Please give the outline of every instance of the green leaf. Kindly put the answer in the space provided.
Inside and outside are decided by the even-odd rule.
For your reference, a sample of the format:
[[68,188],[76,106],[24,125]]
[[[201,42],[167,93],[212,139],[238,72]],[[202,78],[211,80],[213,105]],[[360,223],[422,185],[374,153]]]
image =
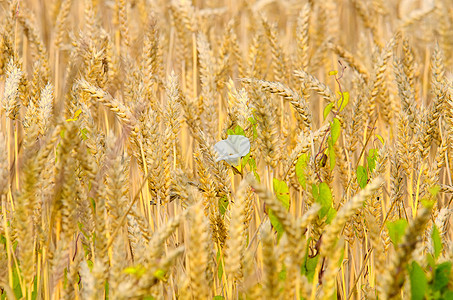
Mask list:
[[253,137],[255,140],[258,136],[257,129],[257,121],[255,117],[249,117],[248,120],[251,123],[252,127]]
[[278,277],[280,281],[285,281],[285,280],[287,276],[287,272],[286,265],[283,264],[282,270],[278,273]]
[[224,296],[218,295],[216,296],[215,297],[214,295],[213,300],[224,300],[225,299]]
[[331,123],[331,138],[334,145],[338,139],[340,135],[341,125],[340,126],[340,121],[336,118],[334,118]]
[[219,249],[217,252],[217,264],[218,266],[217,275],[220,282],[222,280],[223,272],[223,265],[221,261],[222,257],[221,259],[221,253]]
[[258,173],[256,172],[258,171],[253,171],[254,176],[258,183],[260,183],[260,177]]
[[435,200],[423,199],[419,202],[423,205],[422,206],[428,209],[432,209],[432,206],[433,208],[435,202],[437,201]]
[[329,71],[328,74],[330,76],[339,74],[338,73],[338,71],[336,70],[331,70],[333,71]]
[[334,104],[335,103],[331,102],[324,108],[323,115],[324,120],[326,119],[332,109],[334,105]]
[[81,130],[80,128],[81,135],[83,140],[87,140],[88,138],[87,133],[88,135],[88,130],[86,128],[82,128]]
[[19,277],[17,272],[17,268],[13,268],[13,290],[14,294],[16,297],[16,299],[21,299],[22,297],[22,291],[21,289]]
[[268,213],[269,219],[271,223],[273,228],[276,230],[277,234],[277,239],[279,240],[281,237],[284,231],[283,225],[282,225],[277,217],[270,208],[268,211]]
[[321,205],[321,209],[318,213],[320,219],[322,219],[329,214],[329,210],[332,209],[332,194],[330,189],[328,185],[324,182],[323,182],[318,185],[320,186],[313,185],[312,192],[314,200]]
[[339,111],[341,112],[345,107],[348,103],[350,98],[349,92],[345,92],[341,93],[339,91],[340,97],[338,101],[337,107],[339,107]]
[[319,196],[319,190],[317,185],[316,184],[312,184],[312,195],[315,201],[317,201],[317,199]]
[[435,224],[433,225],[432,236],[431,234],[433,245],[434,253],[434,257],[437,259],[442,251],[443,247],[441,239],[440,233],[436,225]]
[[153,274],[153,276],[161,281],[166,281],[165,277],[166,273],[165,271],[161,269],[157,269]]
[[78,119],[78,117],[81,113],[82,112],[81,109],[78,109],[74,114],[73,118],[67,119],[66,122],[68,122],[77,121]]
[[[277,198],[288,211],[289,207],[289,199],[290,201],[289,193],[289,189],[286,183],[275,178],[273,178],[273,187],[276,198]],[[283,225],[282,225],[277,217],[270,208],[268,214],[270,220],[272,225],[277,232],[277,236],[279,240],[284,231]]]
[[219,210],[222,216],[224,215],[227,209],[229,204],[228,200],[226,196],[223,197],[218,199],[218,202]]
[[317,264],[319,259],[319,255],[316,256],[311,258],[308,255],[309,251],[308,250],[309,240],[307,243],[307,248],[303,263],[301,267],[301,274],[306,276],[309,282],[313,282],[315,272]]
[[94,262],[93,264],[92,260],[87,260],[87,265],[91,272],[92,272],[92,268],[94,267]]
[[435,271],[433,285],[433,289],[436,291],[440,291],[447,286],[448,282],[449,282],[449,278],[451,271],[452,266],[452,262],[447,261],[437,266]]
[[391,240],[396,247],[399,243],[400,243],[403,236],[404,236],[405,230],[408,224],[406,220],[404,219],[400,219],[393,222],[390,222],[386,224],[389,231],[389,235]]
[[384,144],[384,140],[382,136],[378,134],[375,134],[375,137],[379,139],[379,140],[382,144],[383,146]]
[[333,207],[330,207],[327,213],[326,222],[325,220],[326,224],[330,224],[335,217],[337,212]]
[[425,292],[427,289],[427,279],[425,274],[423,270],[419,265],[418,263],[414,261],[411,266],[410,271],[410,275],[411,295],[411,299],[414,300],[423,300],[424,298]]
[[447,290],[443,296],[443,299],[450,300],[452,300],[453,298],[453,290],[448,290],[448,292]]
[[378,150],[373,148],[374,149],[369,149],[367,158],[368,166],[368,170],[371,172],[369,173],[373,172],[376,166],[376,162],[378,158]]
[[306,175],[308,166],[309,158],[309,154],[307,153],[303,153],[298,159],[296,163],[295,168],[296,175],[300,184],[305,191],[306,188]]
[[240,135],[245,136],[245,133],[241,126],[237,125],[236,125],[234,129],[235,130],[229,129],[227,131],[228,135]]
[[428,266],[431,266],[429,267],[434,268],[436,264],[435,260],[431,253],[426,253],[426,260],[428,264]]
[[437,195],[440,190],[440,186],[439,185],[436,185],[432,186],[429,190],[429,191],[433,198],[437,196]]
[[359,165],[357,169],[357,180],[359,185],[362,189],[366,187],[368,179],[367,171],[365,167]]
[[283,205],[288,211],[289,208],[289,199],[290,201],[289,193],[289,189],[286,183],[275,178],[273,178],[273,186],[274,192],[277,198]]
[[336,155],[334,149],[334,147],[331,140],[329,140],[328,145],[328,153],[330,169],[333,170],[334,167],[336,162]]
[[146,270],[142,265],[138,265],[136,266],[128,267],[123,270],[124,273],[129,274],[135,275],[139,277],[141,277],[146,271]]

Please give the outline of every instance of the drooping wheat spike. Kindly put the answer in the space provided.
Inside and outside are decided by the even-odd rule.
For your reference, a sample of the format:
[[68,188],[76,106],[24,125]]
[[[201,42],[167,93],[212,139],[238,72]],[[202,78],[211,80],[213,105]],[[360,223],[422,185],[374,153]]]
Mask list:
[[[152,262],[145,264],[144,269],[148,271],[142,276],[135,287],[133,286],[131,287],[133,291],[132,293],[133,297],[142,298],[149,295],[156,297],[160,295],[164,295],[163,291],[158,288],[159,282],[167,280],[169,271],[172,266],[176,264],[176,260],[185,252],[185,248],[186,247],[182,246],[175,249],[168,251],[168,254],[157,263]],[[126,289],[126,295],[130,295],[129,291]]]
[[48,57],[48,53],[42,38],[36,29],[36,28],[40,28],[36,24],[32,19],[31,14],[27,9],[22,6],[16,15],[18,21],[23,28],[25,34],[30,42],[35,48],[37,52],[39,58],[42,62],[43,68],[45,71],[46,77],[49,77],[50,72],[49,67]]
[[400,23],[399,28],[405,29],[405,27],[409,27],[421,22],[425,19],[429,17],[435,10],[435,5],[432,6],[424,9],[419,9],[414,11],[408,16],[401,20],[401,25]]
[[362,77],[366,84],[370,81],[370,76],[369,72],[363,63],[359,60],[351,53],[341,46],[337,44],[329,43],[329,48],[331,49],[344,61],[354,70]]
[[384,278],[384,283],[382,284],[383,290],[381,295],[383,299],[397,299],[406,277],[405,273],[406,267],[411,257],[411,255],[420,240],[420,232],[423,232],[427,223],[430,219],[432,206],[428,206],[419,210],[416,218],[410,223],[400,244],[397,250],[396,256],[394,256]]
[[295,221],[293,215],[289,214],[283,206],[275,197],[271,192],[266,189],[266,187],[261,184],[256,183],[253,179],[249,177],[247,179],[250,184],[255,190],[255,192],[259,197],[266,205],[272,211],[282,224],[286,233],[287,233],[289,241],[296,241],[298,237]]
[[20,68],[16,66],[12,59],[11,59],[8,64],[7,68],[5,86],[4,90],[4,94],[2,98],[2,107],[6,114],[6,116],[13,120],[15,120],[18,116],[20,105],[19,98],[18,100],[19,94],[19,84],[23,73]]
[[303,153],[307,153],[311,148],[311,144],[318,141],[322,139],[325,134],[330,130],[330,125],[326,124],[317,130],[318,131],[312,132],[308,137],[304,132],[300,133],[296,140],[297,140],[297,144],[292,150],[286,161],[285,166],[285,174],[289,174],[293,177],[295,171],[293,168],[299,158]]
[[147,253],[147,258],[151,261],[158,261],[165,253],[165,249],[164,245],[168,238],[177,230],[181,223],[183,218],[187,217],[187,210],[185,212],[170,219],[166,223],[166,224],[153,233],[152,237],[149,244],[149,249]]
[[297,77],[303,82],[308,85],[309,88],[315,91],[328,103],[332,102],[335,103],[336,99],[334,92],[327,86],[316,78],[310,74],[302,70],[297,70],[293,73]]
[[129,108],[117,100],[112,97],[106,92],[101,89],[96,87],[85,80],[79,80],[78,83],[81,89],[89,95],[92,99],[92,101],[99,101],[111,110],[122,122],[130,132],[131,136],[136,136],[138,129],[135,118]]
[[256,80],[245,78],[247,79],[243,79],[243,82],[250,84],[252,81],[257,83],[258,86],[264,91],[269,92],[273,94],[277,94],[281,96],[292,105],[295,110],[297,111],[303,122],[305,127],[309,130],[311,130],[312,124],[312,115],[307,103],[304,99],[299,96],[296,92],[279,82],[274,82],[262,80]]

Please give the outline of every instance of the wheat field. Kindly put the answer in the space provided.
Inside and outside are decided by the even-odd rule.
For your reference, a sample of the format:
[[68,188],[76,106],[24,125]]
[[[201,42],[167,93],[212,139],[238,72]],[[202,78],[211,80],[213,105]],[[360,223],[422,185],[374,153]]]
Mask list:
[[453,299],[453,232],[450,225],[453,195],[453,3],[449,0],[218,0],[1,0],[0,5],[0,299],[449,299]]

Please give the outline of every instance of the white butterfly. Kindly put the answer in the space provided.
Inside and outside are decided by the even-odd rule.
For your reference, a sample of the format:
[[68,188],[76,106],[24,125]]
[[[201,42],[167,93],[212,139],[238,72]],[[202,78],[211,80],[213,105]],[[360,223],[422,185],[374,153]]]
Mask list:
[[229,135],[227,139],[220,141],[214,145],[214,149],[218,152],[218,156],[216,161],[220,161],[223,160],[232,165],[235,166],[239,165],[240,161],[240,158],[246,155],[250,152],[250,147],[251,147],[249,139],[247,137],[240,135]]

